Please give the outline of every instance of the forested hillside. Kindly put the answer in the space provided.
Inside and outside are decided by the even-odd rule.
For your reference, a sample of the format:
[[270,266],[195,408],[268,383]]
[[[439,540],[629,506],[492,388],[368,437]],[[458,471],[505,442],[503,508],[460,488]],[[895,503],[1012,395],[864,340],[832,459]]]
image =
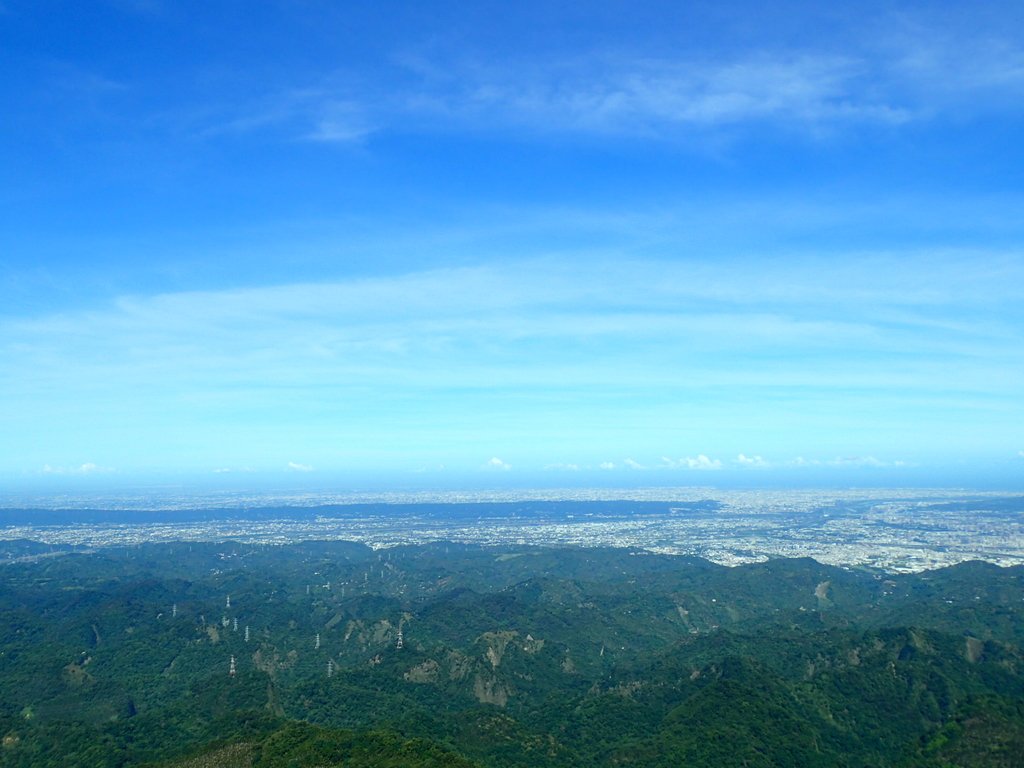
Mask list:
[[700,560],[621,549],[482,548],[444,543],[379,551],[341,541],[283,546],[183,543],[81,551],[46,551],[15,543],[0,573],[0,759],[5,766],[239,766],[742,766],[1010,766],[1024,764],[1024,584],[1021,571],[972,562],[940,571],[902,575],[824,566],[810,560],[777,560],[729,569]]

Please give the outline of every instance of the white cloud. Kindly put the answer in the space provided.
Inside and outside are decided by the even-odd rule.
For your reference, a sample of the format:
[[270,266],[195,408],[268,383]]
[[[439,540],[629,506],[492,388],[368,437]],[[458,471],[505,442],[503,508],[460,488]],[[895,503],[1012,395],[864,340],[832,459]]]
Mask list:
[[828,463],[835,466],[879,467],[888,465],[873,456],[847,456],[845,457],[837,457]]
[[420,466],[411,471],[416,474],[426,474],[436,472],[442,472],[446,470],[446,465],[442,463],[437,463],[435,464],[431,464]]
[[722,462],[717,459],[711,459],[703,453],[694,458],[686,458],[685,461],[687,468],[695,470],[716,470],[722,468]]
[[42,474],[63,475],[87,475],[112,472],[112,468],[100,466],[92,462],[86,462],[80,465],[67,467],[63,466],[54,466],[46,463],[41,470]]
[[509,471],[513,467],[497,457],[493,457],[484,465],[483,469],[502,471]]
[[311,466],[299,463],[288,461],[287,468],[292,471],[301,472],[311,472],[315,469]]
[[610,461],[606,461],[599,464],[599,469],[606,471],[614,470],[616,468],[616,464]]
[[722,461],[715,459],[711,459],[703,453],[695,457],[690,457],[678,459],[673,459],[665,456],[661,457],[661,467],[676,469],[680,468],[694,470],[705,470],[718,469],[722,468]]
[[573,463],[555,463],[553,464],[549,464],[544,467],[547,470],[570,471],[580,471],[580,465]]
[[786,463],[790,466],[799,467],[819,467],[823,466],[857,468],[887,468],[917,466],[913,463],[901,460],[884,461],[870,455],[864,456],[842,456],[826,460],[816,459],[808,459],[801,456]]
[[802,456],[798,456],[790,462],[789,462],[792,466],[803,467],[819,465],[821,462],[817,460],[811,459],[807,459]]
[[638,470],[643,470],[647,468],[638,462],[631,458],[625,458],[622,463],[631,469]]
[[769,462],[768,462],[758,455],[750,456],[740,453],[737,457],[736,462],[742,466],[749,467],[765,467],[769,466]]

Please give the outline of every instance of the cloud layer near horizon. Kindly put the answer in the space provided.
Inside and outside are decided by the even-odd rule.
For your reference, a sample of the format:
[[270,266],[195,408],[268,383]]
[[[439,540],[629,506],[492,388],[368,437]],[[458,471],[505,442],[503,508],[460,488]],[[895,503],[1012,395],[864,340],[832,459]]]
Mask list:
[[[1024,301],[1024,262],[1013,256],[928,255],[904,259],[896,275],[868,256],[855,262],[806,258],[775,265],[754,261],[712,264],[695,261],[530,262],[410,273],[392,277],[129,297],[81,312],[3,321],[2,400],[77,425],[78,450],[104,453],[104,462],[124,467],[132,461],[107,441],[134,417],[173,437],[172,455],[194,442],[217,445],[212,464],[252,465],[280,433],[289,436],[279,462],[298,472],[310,469],[282,455],[298,444],[316,466],[349,464],[361,450],[396,451],[406,462],[480,463],[478,444],[498,448],[513,461],[487,462],[490,467],[609,461],[624,456],[690,455],[671,464],[690,469],[720,469],[715,453],[739,457],[736,467],[804,455],[928,453],[930,440],[977,419],[988,424],[992,444],[1008,438],[999,428],[1000,412],[1017,397],[1024,352],[1019,315]],[[35,463],[66,461],[42,456],[68,450],[41,440]],[[864,413],[881,433],[864,436]]]

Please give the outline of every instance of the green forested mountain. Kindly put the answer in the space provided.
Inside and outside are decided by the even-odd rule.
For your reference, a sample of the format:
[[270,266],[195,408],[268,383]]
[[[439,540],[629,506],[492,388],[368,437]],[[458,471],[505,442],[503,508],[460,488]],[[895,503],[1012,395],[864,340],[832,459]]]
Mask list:
[[781,560],[727,569],[701,560],[620,549],[545,549],[441,544],[376,551],[349,542],[313,542],[287,546],[181,543],[81,551],[39,551],[17,544],[0,573],[0,764],[7,766],[462,766],[1024,766],[1024,572],[976,562],[910,576],[832,567],[809,560]]

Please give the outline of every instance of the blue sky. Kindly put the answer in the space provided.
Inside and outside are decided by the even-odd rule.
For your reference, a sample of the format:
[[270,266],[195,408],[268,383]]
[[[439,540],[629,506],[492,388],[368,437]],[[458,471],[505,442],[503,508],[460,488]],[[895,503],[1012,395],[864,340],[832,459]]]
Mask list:
[[1019,4],[863,3],[835,8],[819,3],[404,3],[99,1],[86,3],[0,1],[0,482],[15,487],[71,489],[157,481],[332,486],[843,484],[1024,486],[1024,12]]

